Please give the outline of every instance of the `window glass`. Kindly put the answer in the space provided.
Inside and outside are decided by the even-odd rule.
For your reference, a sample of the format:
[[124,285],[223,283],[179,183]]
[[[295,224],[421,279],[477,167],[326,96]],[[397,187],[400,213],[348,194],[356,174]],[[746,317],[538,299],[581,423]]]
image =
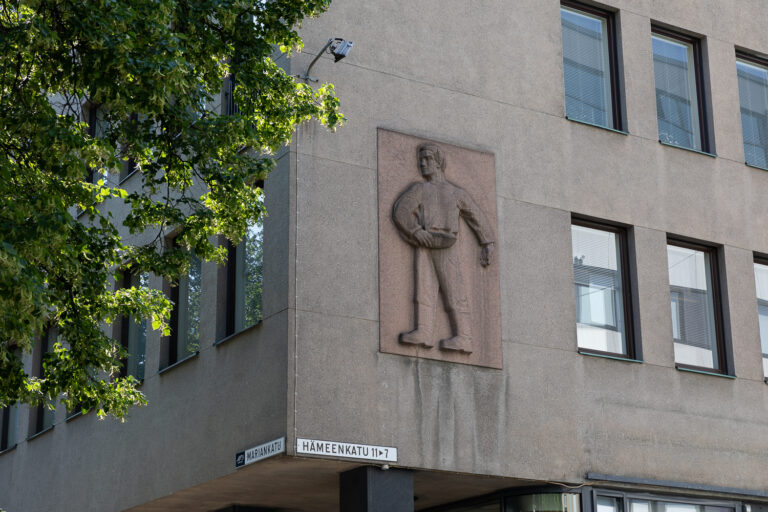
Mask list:
[[768,377],[768,265],[761,263],[754,263],[759,325],[762,354],[762,362],[765,377]]
[[734,507],[711,505],[702,505],[669,501],[638,499],[630,499],[630,512],[734,512]]
[[694,54],[694,44],[653,33],[652,40],[659,140],[663,142],[702,151],[702,139],[700,125]]
[[[58,331],[56,327],[49,327],[43,334],[38,345],[38,349],[35,356],[37,367],[37,376],[44,377],[44,362],[46,354],[53,351],[54,344],[58,339]],[[30,421],[30,435],[32,435],[46,430],[54,425],[55,411],[51,409],[45,404],[40,404],[34,411],[34,421]]]
[[608,19],[604,17],[563,6],[561,10],[561,15],[566,113],[569,118],[607,127],[613,127],[613,118],[610,58],[610,43],[608,35]]
[[[147,322],[144,318],[138,320],[134,318],[130,318],[128,322],[127,331],[127,342],[124,342],[129,354],[126,363],[126,369],[127,375],[131,375],[140,380],[144,380],[145,372],[146,338]],[[148,274],[143,273],[136,275],[131,275],[130,280],[130,285],[137,288],[148,286]]]
[[765,66],[743,60],[737,59],[737,70],[745,159],[746,163],[766,168],[768,164],[768,71]]
[[[87,133],[90,137],[102,139],[107,135],[107,131],[109,126],[108,122],[105,118],[105,111],[104,107],[100,107],[90,103],[83,106],[83,113],[87,127]],[[88,169],[88,175],[87,182],[97,184],[99,180],[107,180],[107,175],[104,169],[92,167]]]
[[714,297],[712,283],[712,269],[711,254],[706,251],[672,245],[668,245],[668,264],[675,359],[676,363],[706,368],[719,369],[719,358],[715,318]]
[[15,404],[1,409],[0,412],[0,452],[16,445],[16,430],[17,426],[19,405]]
[[596,512],[621,512],[621,499],[616,497],[600,496],[598,494],[596,502]]
[[505,512],[580,512],[580,504],[579,495],[574,493],[544,493],[509,497],[505,499]]
[[621,257],[618,233],[572,224],[572,248],[575,294],[577,310],[577,338],[579,347],[612,353],[627,354],[623,296]]
[[172,364],[185,357],[194,353],[199,350],[200,336],[200,322],[201,276],[201,260],[193,254],[189,270],[187,275],[181,277],[177,286],[172,292],[172,299],[174,303],[174,313],[171,344],[169,353],[168,364]]
[[243,240],[235,249],[235,254],[234,305],[234,333],[246,327],[257,323],[261,320],[263,269],[263,226],[261,220],[259,222],[249,227]]

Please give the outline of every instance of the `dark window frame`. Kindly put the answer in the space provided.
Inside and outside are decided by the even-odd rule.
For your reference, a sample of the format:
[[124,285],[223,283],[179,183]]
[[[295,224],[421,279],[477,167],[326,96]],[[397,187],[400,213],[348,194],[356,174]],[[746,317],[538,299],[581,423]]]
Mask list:
[[0,409],[0,453],[8,449],[15,444],[15,439],[12,445],[9,438],[10,436],[10,426],[11,406],[8,406]]
[[606,36],[608,40],[608,50],[610,89],[612,112],[612,126],[606,127],[619,131],[626,131],[625,121],[620,72],[620,64],[619,57],[620,49],[618,39],[616,12],[611,11],[572,0],[561,0],[560,5],[589,14],[600,17],[606,20]]
[[178,351],[178,345],[179,315],[180,311],[179,298],[179,285],[177,282],[176,285],[170,285],[170,299],[173,305],[170,317],[170,333],[168,337],[167,363],[160,369],[174,365],[179,362]]
[[[702,39],[694,36],[687,35],[683,33],[654,24],[651,24],[651,35],[658,35],[692,45],[692,52],[694,60],[694,76],[696,80],[696,107],[698,110],[698,121],[700,133],[700,138],[701,152],[708,153],[713,153],[714,147],[709,127],[709,123],[711,114],[706,103],[706,96],[704,68],[703,49]],[[687,148],[696,151],[696,148]]]
[[[130,323],[133,319],[129,316],[121,315],[113,325],[112,332],[112,337],[128,352],[130,348]],[[127,268],[121,268],[121,279],[115,281],[115,291],[122,289],[131,287],[133,278],[135,274]],[[121,358],[122,367],[121,367],[118,375],[122,378],[128,377],[128,369],[129,357]],[[141,383],[146,377],[146,346],[145,347],[144,360],[145,366],[144,370],[145,374],[141,379],[136,379]]]
[[583,507],[581,512],[597,512],[597,500],[599,496],[614,498],[618,498],[622,511],[632,510],[628,502],[632,500],[654,502],[687,504],[705,507],[706,512],[706,507],[727,508],[733,509],[733,512],[742,512],[741,502],[732,500],[680,495],[674,494],[670,495],[638,490],[634,491],[630,490],[625,491],[613,489],[597,488],[592,487],[584,490],[592,500],[592,507],[590,511]]
[[[169,327],[170,335],[162,337],[161,344],[161,354],[159,372],[162,373],[178,364],[199,354],[199,348],[191,352],[180,354],[178,348],[179,323],[180,307],[179,299],[180,293],[180,282],[174,283],[164,280],[163,285],[163,289],[169,299],[173,303],[169,323]],[[178,249],[177,239],[178,232],[167,238],[169,244]],[[203,261],[200,259],[201,283],[202,287],[202,281]],[[168,356],[163,359],[163,355]],[[180,279],[184,277],[180,275]]]
[[619,251],[619,258],[621,269],[620,275],[622,288],[622,312],[624,316],[625,340],[625,346],[626,354],[578,347],[579,352],[613,357],[631,360],[638,360],[642,357],[637,334],[635,330],[634,307],[635,302],[631,276],[633,267],[630,255],[628,231],[630,227],[616,223],[611,223],[581,216],[573,215],[571,219],[571,226],[574,225],[609,232],[616,234]]
[[[684,238],[668,235],[666,240],[668,245],[704,252],[709,255],[709,274],[712,287],[712,296],[714,315],[715,339],[718,354],[717,358],[718,368],[711,368],[675,362],[675,368],[691,370],[708,373],[715,373],[725,375],[733,375],[733,370],[731,364],[732,357],[726,340],[723,304],[723,289],[721,283],[720,246],[709,244]],[[672,286],[670,282],[670,299],[671,299]],[[681,325],[681,335],[684,329]]]
[[[49,326],[44,330],[36,348],[37,352],[35,361],[36,373],[38,377],[44,376],[44,359],[45,355],[53,350],[53,345],[56,341],[57,333],[57,328],[54,326]],[[48,409],[42,403],[33,409],[34,413],[34,422],[30,421],[30,430],[28,438],[36,437],[38,435],[51,429],[55,426],[55,410],[50,412],[54,415],[51,421],[51,426],[45,427],[45,416]],[[54,336],[53,340],[50,336]]]
[[[753,263],[768,266],[768,255],[757,253],[753,253]],[[761,336],[759,324],[759,310],[760,306],[768,307],[768,300],[760,299],[756,297],[756,299],[758,310],[758,335]],[[762,359],[768,357],[768,353],[762,352],[762,339],[760,336],[760,342],[761,362],[762,364]],[[768,384],[768,376],[764,376],[764,381]]]
[[[223,283],[225,286],[219,286],[218,300],[224,305],[223,310],[219,314],[219,322],[223,324],[223,328],[221,327],[217,328],[217,344],[231,336],[261,323],[263,319],[254,324],[246,325],[240,330],[236,329],[236,294],[235,294],[237,274],[238,269],[236,264],[238,247],[240,247],[224,237],[220,236],[220,243],[226,247],[227,253],[227,261],[223,268],[219,273],[218,278],[219,283]],[[264,189],[264,180],[257,180],[253,183],[253,187]]]
[[[737,49],[735,52],[736,59],[746,61],[750,63],[764,68],[768,71],[768,57],[764,57],[742,50]],[[747,162],[746,149],[745,150],[745,164],[750,166],[763,168],[763,167],[753,163]],[[741,98],[739,98],[740,106],[740,120],[742,123],[742,137],[744,136],[743,131],[743,121],[741,118]],[[766,158],[768,161],[768,150],[766,150]],[[742,147],[746,144],[743,138],[742,143]],[[737,81],[738,79],[738,61],[737,63]]]

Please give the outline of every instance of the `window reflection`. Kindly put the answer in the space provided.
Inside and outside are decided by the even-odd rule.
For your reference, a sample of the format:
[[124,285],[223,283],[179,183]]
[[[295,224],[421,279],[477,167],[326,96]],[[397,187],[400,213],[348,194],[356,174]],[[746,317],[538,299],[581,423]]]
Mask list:
[[657,34],[653,34],[652,39],[659,139],[663,142],[697,150],[702,150],[694,55],[694,48],[693,44]]
[[712,284],[711,257],[708,252],[680,246],[668,245],[668,267],[670,283],[670,297],[675,357],[675,362],[699,367],[719,369],[719,358],[715,321],[714,298]]
[[561,14],[566,112],[569,118],[607,127],[613,127],[613,117],[611,93],[610,60],[608,30],[606,18],[567,7],[561,7]]
[[577,338],[579,347],[610,353],[627,354],[624,321],[620,247],[617,233],[578,225],[572,225],[572,250],[575,292],[577,311]]

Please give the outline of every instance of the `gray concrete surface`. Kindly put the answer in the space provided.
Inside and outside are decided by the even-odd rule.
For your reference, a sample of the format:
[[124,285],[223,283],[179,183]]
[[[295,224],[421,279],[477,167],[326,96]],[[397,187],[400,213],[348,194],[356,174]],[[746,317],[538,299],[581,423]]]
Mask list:
[[[293,466],[296,437],[397,446],[400,466],[414,468],[427,478],[451,471],[457,478],[435,481],[431,492],[461,488],[444,501],[523,483],[557,481],[579,484],[591,472],[763,490],[768,486],[768,388],[763,382],[752,263],[753,251],[768,253],[768,172],[744,166],[734,47],[768,54],[768,13],[761,0],[603,1],[619,13],[629,136],[565,120],[559,5],[555,0],[487,1],[431,0],[424,2],[336,0],[326,14],[303,25],[306,52],[292,58],[290,72],[300,73],[331,35],[355,41],[351,55],[335,65],[327,55],[313,67],[313,76],[335,83],[349,122],[334,135],[313,123],[302,126],[267,183],[269,217],[265,226],[265,321],[214,349],[208,339],[197,358],[159,376],[159,337],[148,338],[147,408],[134,410],[125,425],[86,416],[67,422],[59,410],[55,429],[0,456],[0,506],[9,512],[59,510],[204,510],[240,500],[301,510],[334,510],[336,473],[352,465],[334,462]],[[488,369],[379,353],[376,130],[381,128],[488,152],[495,155],[500,274],[503,370]],[[629,224],[635,249],[637,317],[644,362],[635,364],[577,354],[570,231],[571,213]],[[736,379],[680,372],[674,368],[666,250],[667,233],[722,245]],[[706,37],[716,159],[658,143],[650,35],[652,21]],[[278,471],[273,461],[235,471],[234,453],[284,434],[288,452]],[[19,432],[28,432],[27,414],[21,414]],[[206,284],[214,282],[215,268],[206,267]],[[249,486],[285,500],[244,491]],[[498,479],[486,486],[480,476]],[[216,330],[206,324],[206,338]]]

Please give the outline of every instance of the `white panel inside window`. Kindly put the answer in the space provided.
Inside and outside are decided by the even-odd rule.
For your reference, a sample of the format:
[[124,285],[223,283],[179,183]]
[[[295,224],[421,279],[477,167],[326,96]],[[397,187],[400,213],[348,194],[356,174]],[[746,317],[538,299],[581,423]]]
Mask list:
[[709,253],[702,251],[668,244],[668,262],[670,285],[670,299],[675,358],[676,363],[714,369],[718,369],[718,350],[715,320],[714,297],[711,278],[711,262]]
[[577,338],[579,347],[606,352],[626,354],[626,344],[623,308],[623,297],[619,241],[616,233],[595,228],[572,225],[572,249],[575,295],[577,311]]

